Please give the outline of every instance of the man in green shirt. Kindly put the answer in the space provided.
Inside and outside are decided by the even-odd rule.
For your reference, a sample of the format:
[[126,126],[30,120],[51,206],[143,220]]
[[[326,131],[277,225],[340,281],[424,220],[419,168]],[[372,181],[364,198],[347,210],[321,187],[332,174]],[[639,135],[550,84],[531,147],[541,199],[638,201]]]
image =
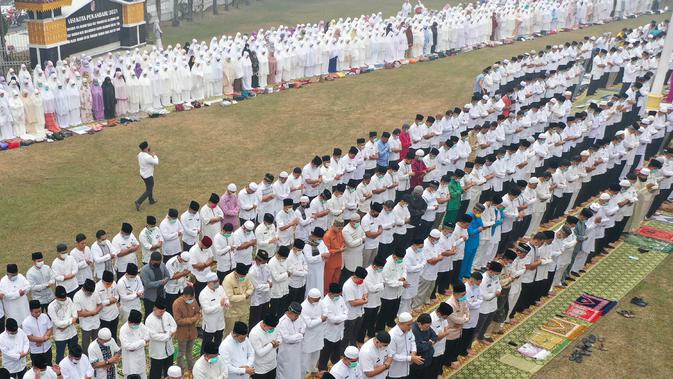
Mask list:
[[450,199],[449,199],[444,217],[443,224],[446,225],[450,223],[453,224],[456,222],[461,204],[462,196],[464,191],[461,185],[459,180],[465,175],[464,171],[458,169],[454,172],[449,172],[448,174],[451,178],[449,182],[449,191]]

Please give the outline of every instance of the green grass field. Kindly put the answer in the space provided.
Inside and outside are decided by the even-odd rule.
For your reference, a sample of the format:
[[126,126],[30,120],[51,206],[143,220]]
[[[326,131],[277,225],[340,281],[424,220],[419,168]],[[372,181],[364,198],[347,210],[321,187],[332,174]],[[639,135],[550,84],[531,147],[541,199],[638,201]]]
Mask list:
[[[304,165],[313,155],[330,153],[335,146],[346,148],[370,130],[392,130],[417,113],[432,114],[464,104],[469,98],[474,76],[485,66],[518,53],[609,31],[618,32],[622,27],[642,25],[654,17],[643,17],[511,45],[475,51],[433,62],[407,66],[397,70],[387,70],[264,96],[226,108],[215,106],[205,109],[175,114],[108,129],[93,136],[74,137],[52,144],[43,144],[2,153],[0,157],[0,240],[2,244],[0,265],[17,262],[22,273],[26,271],[32,251],[44,251],[49,262],[55,257],[55,245],[62,241],[73,247],[75,234],[83,232],[92,240],[97,229],[105,229],[113,236],[123,221],[131,222],[139,232],[148,213],[162,218],[169,207],[177,207],[182,212],[193,198],[204,204],[211,192],[221,193],[230,181],[240,185],[252,180],[259,181],[265,172],[274,173]],[[401,1],[385,0],[356,1],[352,0],[277,0],[257,2],[219,17],[208,16],[193,23],[184,23],[178,28],[165,27],[164,45],[195,38],[209,40],[212,35],[239,31],[252,31],[274,25],[353,16],[378,10],[390,15],[399,9]],[[136,163],[137,144],[147,139],[160,157],[161,163],[156,173],[156,193],[159,203],[135,212],[133,201],[143,190]],[[642,327],[642,333],[660,333],[662,339],[671,342],[670,328],[661,327],[658,331],[648,324]],[[670,284],[657,289],[653,296],[670,297]],[[669,277],[672,268],[670,262],[656,273],[662,277]],[[427,7],[437,7],[445,2],[425,1]],[[646,346],[631,346],[641,354]],[[669,363],[662,362],[662,369],[670,369]],[[654,345],[665,353],[666,346]],[[557,367],[566,366],[566,362],[559,361]]]

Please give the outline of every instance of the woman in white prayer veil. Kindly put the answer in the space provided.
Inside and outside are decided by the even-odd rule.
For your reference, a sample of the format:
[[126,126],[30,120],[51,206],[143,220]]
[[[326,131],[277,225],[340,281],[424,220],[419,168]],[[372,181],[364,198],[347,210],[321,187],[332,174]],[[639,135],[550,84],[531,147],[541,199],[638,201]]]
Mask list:
[[150,78],[150,73],[148,69],[144,69],[139,80],[139,84],[141,96],[140,103],[140,111],[147,112],[153,108],[153,100],[154,98],[153,93],[152,82]]
[[195,63],[191,70],[192,76],[192,84],[191,95],[193,100],[202,101],[204,98],[204,87],[205,85],[203,68],[202,59],[198,58]]
[[173,79],[169,69],[168,65],[164,63],[161,65],[160,70],[158,74],[158,79],[161,83],[159,88],[160,102],[163,107],[171,106],[171,97],[172,89],[171,83]]
[[224,59],[222,63],[223,81],[222,87],[224,88],[222,90],[225,95],[229,95],[234,92],[233,85],[235,79],[234,70],[234,66],[230,55],[228,49],[224,54]]
[[253,75],[252,64],[249,55],[248,51],[244,51],[242,59],[243,74],[242,81],[242,89],[245,91],[252,91],[252,73]]
[[267,51],[266,47],[262,46],[258,49],[257,55],[259,63],[259,70],[258,74],[259,82],[259,88],[266,88],[268,84],[267,80],[269,73],[269,63],[268,58]]
[[32,95],[27,91],[24,90],[25,94],[22,98],[26,115],[26,123],[27,133],[33,136],[36,141],[43,141],[46,135],[45,122],[45,117],[40,90],[35,88]]
[[30,85],[32,88],[33,83],[31,75],[27,68],[25,64],[22,64],[19,71],[18,76],[19,82],[23,84],[24,83],[29,83],[29,87]]
[[192,84],[192,75],[188,65],[186,55],[184,55],[178,63],[178,72],[180,80],[179,80],[181,91],[181,102],[190,102],[192,98],[191,92]]
[[154,68],[150,78],[152,89],[152,109],[162,109],[161,97],[162,91],[163,91],[164,83],[161,79],[160,67],[154,65]]
[[135,72],[130,72],[129,76],[127,76],[128,80],[127,84],[127,88],[129,101],[129,113],[132,114],[139,112],[140,108],[141,94],[140,81]]
[[219,48],[214,54],[210,69],[212,73],[211,90],[212,96],[221,97],[223,94],[223,83],[224,77],[222,59],[222,55]]
[[76,126],[81,124],[80,107],[80,96],[79,89],[75,80],[70,80],[67,85],[66,91],[67,95],[68,108],[69,112],[69,126]]
[[2,89],[0,89],[0,140],[14,139],[16,136],[13,125],[13,120],[12,113],[7,93]]
[[82,80],[82,84],[79,89],[80,101],[80,118],[83,123],[87,123],[93,121],[92,104],[92,95],[88,77],[85,76]]
[[11,96],[7,99],[12,119],[13,135],[25,139],[26,137],[26,123],[24,105],[21,99],[18,91],[12,91]]
[[204,77],[204,98],[207,99],[213,96],[212,86],[213,86],[212,60],[210,56],[207,56],[204,63],[203,67]]
[[34,89],[35,88],[39,88],[40,83],[41,84],[46,84],[47,80],[47,79],[42,68],[38,65],[33,72],[33,76],[32,81]]
[[70,127],[69,112],[69,106],[67,90],[62,83],[58,83],[57,87],[53,94],[54,94],[55,103],[56,107],[56,113],[58,124],[61,128]]

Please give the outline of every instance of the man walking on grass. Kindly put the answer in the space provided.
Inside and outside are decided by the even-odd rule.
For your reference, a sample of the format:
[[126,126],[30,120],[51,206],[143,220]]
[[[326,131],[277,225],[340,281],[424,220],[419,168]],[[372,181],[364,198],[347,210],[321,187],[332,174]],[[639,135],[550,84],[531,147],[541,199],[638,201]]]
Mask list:
[[149,203],[152,204],[157,203],[153,196],[154,178],[153,178],[155,166],[159,165],[159,157],[153,152],[152,152],[147,142],[145,141],[139,144],[140,152],[137,157],[138,157],[140,175],[145,185],[145,191],[134,203],[136,210],[140,212],[140,207],[145,200],[145,199],[149,199]]

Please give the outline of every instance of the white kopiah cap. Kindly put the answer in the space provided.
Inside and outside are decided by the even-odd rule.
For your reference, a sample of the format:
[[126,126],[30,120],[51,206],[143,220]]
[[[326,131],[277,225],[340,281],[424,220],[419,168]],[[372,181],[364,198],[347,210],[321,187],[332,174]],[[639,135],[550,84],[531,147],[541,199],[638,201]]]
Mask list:
[[167,375],[170,377],[181,377],[182,375],[181,367],[173,365],[175,366],[170,366],[167,371]]
[[344,355],[346,358],[353,359],[358,359],[358,357],[359,351],[357,347],[353,346],[348,346],[345,350]]
[[441,232],[439,230],[435,229],[433,229],[430,233],[430,237],[436,238],[440,238],[441,236]]
[[190,253],[188,251],[184,251],[180,254],[180,258],[184,261],[189,261],[191,256],[190,257]]
[[322,295],[320,290],[316,288],[311,288],[308,293],[308,297],[315,298],[321,298]]
[[234,183],[230,183],[227,187],[227,190],[230,192],[235,192],[237,191],[237,187]]
[[404,323],[412,321],[413,319],[410,313],[406,312],[402,312],[398,317],[398,321],[402,323]]
[[254,229],[254,223],[251,221],[249,220],[245,222],[243,226],[244,226],[244,228],[250,231]]

